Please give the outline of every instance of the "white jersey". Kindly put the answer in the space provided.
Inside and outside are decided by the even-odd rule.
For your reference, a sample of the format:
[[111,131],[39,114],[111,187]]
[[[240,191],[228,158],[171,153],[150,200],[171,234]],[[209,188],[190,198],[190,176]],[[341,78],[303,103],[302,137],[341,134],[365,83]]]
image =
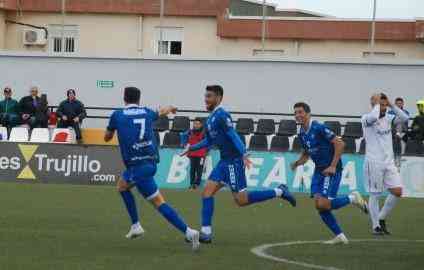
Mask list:
[[363,115],[361,120],[363,128],[365,143],[366,141],[366,151],[365,160],[387,164],[394,163],[394,159],[392,135],[392,125],[402,121],[406,121],[409,117],[401,110],[395,106],[392,108],[396,115],[397,116],[386,113],[384,117],[380,118],[380,105],[376,105],[370,113]]

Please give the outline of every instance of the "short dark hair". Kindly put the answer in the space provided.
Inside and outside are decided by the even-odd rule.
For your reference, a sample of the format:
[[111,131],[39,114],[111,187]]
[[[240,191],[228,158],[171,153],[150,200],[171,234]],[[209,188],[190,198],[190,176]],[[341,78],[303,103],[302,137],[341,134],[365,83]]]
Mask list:
[[140,101],[141,92],[138,88],[134,87],[126,87],[124,90],[124,101],[129,104],[138,104]]
[[404,102],[404,99],[400,97],[397,97],[395,100],[395,102],[402,101],[400,102]]
[[224,92],[223,88],[219,85],[209,85],[206,87],[206,91],[210,91],[214,93],[219,96],[223,97],[224,93]]
[[384,100],[388,100],[388,96],[384,93],[381,93],[380,95],[380,99]]
[[306,113],[310,113],[311,112],[311,108],[310,107],[307,103],[303,102],[297,102],[293,107],[294,109],[299,108],[303,108]]

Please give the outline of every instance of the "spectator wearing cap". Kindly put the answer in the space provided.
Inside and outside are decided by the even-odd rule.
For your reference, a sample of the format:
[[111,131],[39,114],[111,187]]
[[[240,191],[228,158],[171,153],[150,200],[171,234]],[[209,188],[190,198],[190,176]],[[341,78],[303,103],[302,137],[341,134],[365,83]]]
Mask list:
[[9,129],[14,127],[18,125],[19,123],[19,105],[17,101],[18,100],[13,99],[12,96],[12,89],[9,87],[5,87],[4,90],[4,98],[5,99],[0,102],[0,123],[1,125],[6,127]]
[[76,99],[76,93],[74,89],[69,89],[67,92],[67,99],[61,102],[56,112],[59,121],[58,123],[58,127],[63,128],[72,127],[75,131],[77,141],[80,143],[82,142],[82,138],[80,126],[83,120],[86,116],[86,111],[83,103]]
[[48,116],[49,118],[48,105],[46,95],[42,95],[40,98],[38,94],[39,92],[39,88],[34,86],[30,88],[30,95],[22,98],[19,102],[20,111],[22,123],[29,125],[31,129],[34,128],[47,128],[48,124]]

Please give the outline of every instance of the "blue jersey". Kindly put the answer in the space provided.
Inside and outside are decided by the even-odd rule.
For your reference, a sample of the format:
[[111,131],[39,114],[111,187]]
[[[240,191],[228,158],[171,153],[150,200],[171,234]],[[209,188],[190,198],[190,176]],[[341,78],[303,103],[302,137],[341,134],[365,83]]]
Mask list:
[[120,110],[114,111],[110,118],[109,124],[107,129],[111,131],[117,131],[118,139],[121,153],[123,161],[127,168],[130,167],[139,165],[147,161],[155,162],[158,158],[158,154],[157,143],[154,135],[153,126],[153,122],[157,120],[158,116],[158,113],[148,108],[135,105],[130,105],[125,108]]
[[[306,153],[308,154],[315,164],[316,170],[320,171],[324,170],[331,165],[334,155],[334,145],[330,142],[337,136],[330,129],[323,124],[316,121],[312,121],[308,131],[305,131],[302,127],[298,136],[303,147]],[[341,159],[337,165],[337,170],[342,170],[342,164]]]
[[206,147],[217,146],[220,152],[221,159],[226,160],[230,160],[242,158],[246,152],[245,146],[237,133],[234,129],[231,116],[227,111],[220,107],[218,107],[211,113],[206,122],[206,126],[205,139],[199,143],[189,148],[193,151]]

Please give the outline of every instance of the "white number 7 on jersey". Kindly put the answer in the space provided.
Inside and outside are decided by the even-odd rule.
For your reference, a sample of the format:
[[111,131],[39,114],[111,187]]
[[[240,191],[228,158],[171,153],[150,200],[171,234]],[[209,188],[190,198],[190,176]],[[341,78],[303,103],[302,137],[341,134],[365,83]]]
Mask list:
[[133,122],[135,124],[139,124],[141,125],[139,138],[141,142],[144,138],[145,132],[145,125],[146,119],[142,118],[143,119],[134,119]]

